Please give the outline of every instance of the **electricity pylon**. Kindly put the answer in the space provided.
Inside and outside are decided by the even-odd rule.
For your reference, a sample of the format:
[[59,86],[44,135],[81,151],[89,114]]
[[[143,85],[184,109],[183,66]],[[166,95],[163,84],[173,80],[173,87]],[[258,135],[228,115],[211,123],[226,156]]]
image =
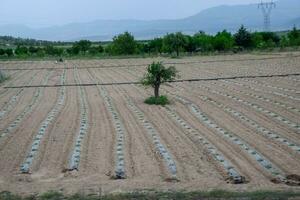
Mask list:
[[264,21],[264,31],[268,32],[269,30],[270,32],[271,20],[271,15],[272,9],[276,7],[276,5],[273,1],[273,0],[269,1],[271,2],[266,2],[260,1],[262,2],[258,4],[258,8],[262,10]]

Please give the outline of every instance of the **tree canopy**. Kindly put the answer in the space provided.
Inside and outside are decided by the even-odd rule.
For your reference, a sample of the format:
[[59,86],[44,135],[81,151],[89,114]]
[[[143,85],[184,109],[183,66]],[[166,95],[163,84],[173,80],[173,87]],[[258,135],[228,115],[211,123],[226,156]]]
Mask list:
[[252,37],[250,32],[242,25],[238,31],[234,36],[235,41],[236,45],[237,45],[244,48],[248,48],[252,47]]
[[142,84],[146,86],[150,86],[154,88],[154,94],[155,98],[158,98],[159,96],[159,88],[161,84],[165,82],[174,80],[178,72],[174,66],[169,67],[167,68],[161,63],[163,62],[154,62],[147,67],[147,71],[142,80]]
[[124,33],[114,37],[113,40],[111,48],[112,54],[123,55],[131,55],[136,53],[137,49],[137,42],[135,41],[134,36],[129,33],[130,32],[126,32]]

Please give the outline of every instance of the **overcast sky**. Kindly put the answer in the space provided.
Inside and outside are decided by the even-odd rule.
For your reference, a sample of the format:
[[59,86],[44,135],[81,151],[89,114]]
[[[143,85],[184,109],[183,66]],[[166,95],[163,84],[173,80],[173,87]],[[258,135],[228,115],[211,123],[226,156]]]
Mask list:
[[204,9],[215,6],[222,5],[244,4],[261,2],[259,0],[0,0],[0,25],[7,24],[23,24],[33,27],[59,25],[76,22],[86,22],[101,19],[140,19],[144,20],[159,19],[175,19],[187,17],[197,13]]

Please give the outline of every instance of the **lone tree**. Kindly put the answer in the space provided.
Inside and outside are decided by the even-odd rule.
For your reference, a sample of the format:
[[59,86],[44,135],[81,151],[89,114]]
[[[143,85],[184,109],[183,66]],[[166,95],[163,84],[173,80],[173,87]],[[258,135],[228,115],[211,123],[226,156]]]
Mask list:
[[174,80],[177,75],[178,72],[174,66],[169,67],[167,68],[160,62],[154,62],[148,66],[147,71],[142,80],[142,84],[146,86],[150,86],[154,88],[154,99],[152,96],[153,101],[157,102],[154,104],[162,104],[158,102],[158,101],[160,97],[159,94],[159,89],[161,84],[165,82]]
[[238,46],[240,46],[244,48],[250,48],[252,45],[252,36],[250,32],[242,25],[238,31],[234,36],[235,42]]

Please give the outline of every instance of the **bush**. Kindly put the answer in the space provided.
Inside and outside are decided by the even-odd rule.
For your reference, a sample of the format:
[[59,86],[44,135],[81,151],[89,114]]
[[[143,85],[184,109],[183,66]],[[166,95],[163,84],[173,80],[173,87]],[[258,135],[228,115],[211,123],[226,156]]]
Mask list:
[[38,199],[41,200],[63,200],[64,198],[63,194],[55,191],[50,191],[48,192],[47,192],[41,195],[41,197],[40,195]]
[[136,53],[137,51],[137,43],[135,40],[133,35],[128,32],[126,32],[124,33],[114,37],[111,45],[109,48],[109,53],[115,55],[132,55]]
[[146,104],[153,105],[166,105],[170,103],[167,97],[168,96],[160,96],[157,98],[153,96],[152,96],[148,98],[144,101]]
[[0,72],[0,83],[4,82],[5,80],[9,79],[9,76],[6,76],[1,70]]

